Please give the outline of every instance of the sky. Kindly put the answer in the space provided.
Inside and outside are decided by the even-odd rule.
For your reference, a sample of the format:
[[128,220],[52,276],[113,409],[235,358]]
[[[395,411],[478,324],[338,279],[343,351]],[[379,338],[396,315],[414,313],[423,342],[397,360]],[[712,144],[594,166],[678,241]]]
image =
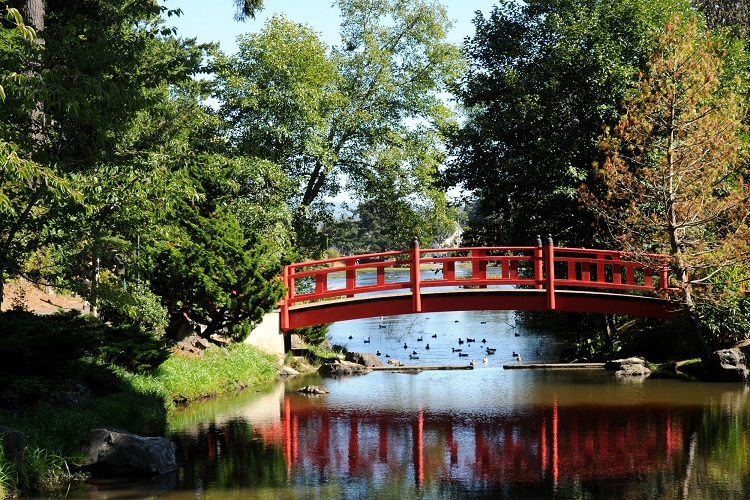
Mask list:
[[[178,36],[188,38],[197,38],[199,43],[214,41],[220,43],[220,47],[225,53],[232,54],[237,50],[236,37],[241,34],[259,31],[266,20],[275,14],[283,12],[290,20],[308,24],[321,35],[322,40],[330,46],[339,44],[339,16],[338,9],[332,6],[332,0],[264,0],[265,7],[254,20],[250,19],[242,23],[234,20],[235,5],[233,0],[216,0],[210,3],[203,0],[165,0],[164,5],[170,9],[182,9],[182,16],[173,16],[166,19],[168,26],[176,27]],[[441,0],[442,4],[447,7],[449,17],[454,21],[454,27],[449,36],[449,42],[460,43],[465,37],[474,35],[474,27],[471,21],[478,9],[486,15],[496,3],[494,0]]]

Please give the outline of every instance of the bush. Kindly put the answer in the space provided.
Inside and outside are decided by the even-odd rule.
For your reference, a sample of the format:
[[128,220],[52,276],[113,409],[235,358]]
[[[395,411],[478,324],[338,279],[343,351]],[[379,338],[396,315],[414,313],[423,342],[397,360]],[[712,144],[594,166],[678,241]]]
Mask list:
[[163,338],[168,324],[168,317],[166,309],[162,306],[160,297],[154,294],[147,288],[146,284],[142,284],[140,289],[131,286],[132,291],[128,291],[111,273],[107,272],[100,283],[99,291],[100,297],[98,305],[100,318],[114,325],[135,325],[150,333],[157,338]]
[[4,346],[0,353],[0,403],[14,404],[43,399],[72,380],[80,377],[84,358],[99,359],[135,372],[155,370],[168,356],[168,352],[162,343],[137,326],[110,327],[94,316],[80,316],[77,311],[47,316],[37,316],[31,313],[19,311],[13,311],[0,314],[0,343]]

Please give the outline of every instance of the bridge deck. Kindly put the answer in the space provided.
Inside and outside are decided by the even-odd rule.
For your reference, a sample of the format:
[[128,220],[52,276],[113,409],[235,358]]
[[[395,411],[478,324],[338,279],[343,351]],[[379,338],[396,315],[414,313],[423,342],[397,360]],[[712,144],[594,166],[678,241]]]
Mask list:
[[[325,323],[372,317],[410,314],[414,313],[411,293],[393,293],[388,294],[369,295],[301,304],[289,307],[290,327],[295,328],[317,324],[324,318]],[[547,298],[545,290],[525,289],[457,289],[458,290],[423,291],[421,295],[421,313],[448,311],[469,310],[547,310]],[[670,300],[643,296],[574,290],[557,290],[557,311],[636,315],[645,317],[666,318],[680,307]]]

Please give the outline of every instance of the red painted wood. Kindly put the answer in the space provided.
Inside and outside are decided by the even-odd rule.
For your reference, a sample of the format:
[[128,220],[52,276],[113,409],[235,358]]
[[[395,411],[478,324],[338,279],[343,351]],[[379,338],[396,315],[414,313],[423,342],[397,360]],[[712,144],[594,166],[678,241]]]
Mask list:
[[[570,290],[601,292],[650,292],[663,294],[669,276],[668,257],[661,255],[638,255],[606,250],[533,246],[529,247],[486,247],[439,249],[412,249],[297,263],[285,267],[281,277],[287,289],[287,295],[280,301],[282,329],[287,330],[296,326],[376,316],[432,311],[493,309],[558,310],[638,315],[663,317],[664,304],[645,307],[642,303],[634,306],[632,301],[620,301],[608,295],[597,300],[588,296],[571,299],[569,295],[561,302],[556,299],[560,292]],[[478,288],[495,287],[499,285],[528,287],[541,294],[542,299],[518,298],[500,304],[475,297],[470,300],[442,301],[432,298],[427,302],[424,289],[439,287]],[[402,289],[408,300],[362,301],[356,306],[340,303],[333,307],[299,309],[305,304],[332,299],[357,298],[381,292],[396,292]],[[357,285],[357,271],[361,269],[376,269],[376,284]],[[397,266],[408,271],[409,281],[388,280],[385,270]],[[329,289],[328,285],[331,275],[345,276],[343,288]],[[429,272],[421,275],[419,264],[442,267],[442,274]],[[456,264],[470,266],[472,275],[465,277],[456,276]]]

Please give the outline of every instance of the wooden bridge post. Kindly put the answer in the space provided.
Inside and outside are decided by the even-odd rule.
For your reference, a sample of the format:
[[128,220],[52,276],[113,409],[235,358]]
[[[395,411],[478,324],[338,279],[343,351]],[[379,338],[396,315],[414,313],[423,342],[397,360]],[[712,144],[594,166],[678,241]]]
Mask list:
[[547,306],[549,310],[555,310],[556,306],[555,301],[554,278],[554,244],[551,235],[548,234],[546,240],[545,257],[547,296]]
[[280,328],[285,331],[289,329],[289,304],[288,300],[293,292],[293,288],[289,282],[289,266],[287,265],[283,267],[282,278],[283,285],[286,289],[285,295],[280,302]]
[[420,282],[421,278],[420,273],[420,250],[418,238],[416,236],[412,238],[410,247],[411,251],[411,263],[410,267],[411,273],[411,284],[412,298],[413,312],[422,312],[421,301]]
[[536,247],[534,251],[534,276],[535,280],[538,284],[535,285],[535,289],[541,289],[544,287],[541,283],[543,279],[543,250],[541,236],[537,234],[536,243]]

